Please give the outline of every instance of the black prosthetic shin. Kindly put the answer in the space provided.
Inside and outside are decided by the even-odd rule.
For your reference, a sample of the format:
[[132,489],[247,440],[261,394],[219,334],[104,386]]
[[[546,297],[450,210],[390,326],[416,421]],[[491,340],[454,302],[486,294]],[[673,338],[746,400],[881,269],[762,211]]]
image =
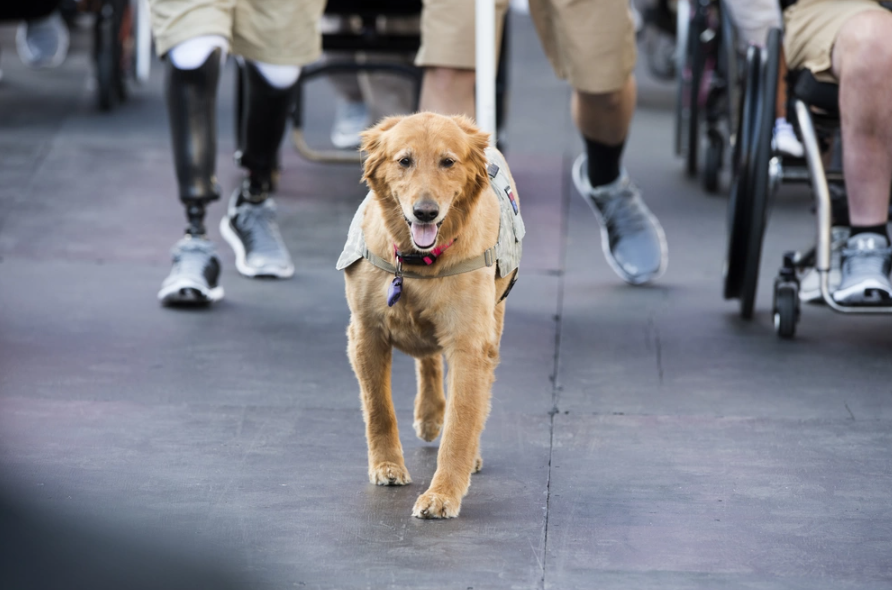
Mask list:
[[180,199],[185,206],[188,221],[187,234],[194,236],[205,235],[204,219],[206,204],[220,198],[220,189],[215,177],[216,147],[216,116],[215,111],[218,81],[220,76],[221,49],[217,47],[199,68],[186,70],[176,68],[170,59],[166,60],[165,92],[170,125],[172,146]]
[[247,170],[248,175],[242,188],[240,200],[261,203],[275,190],[279,166],[278,154],[293,103],[296,83],[288,88],[277,88],[269,83],[254,63],[246,60],[244,64],[242,93],[243,99],[242,127],[240,135],[243,139],[243,144],[236,156],[238,164]]

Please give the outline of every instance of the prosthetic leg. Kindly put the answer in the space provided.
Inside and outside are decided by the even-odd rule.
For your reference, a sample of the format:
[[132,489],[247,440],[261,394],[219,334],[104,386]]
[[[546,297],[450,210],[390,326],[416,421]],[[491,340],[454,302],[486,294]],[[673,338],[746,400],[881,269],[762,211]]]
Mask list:
[[239,134],[243,142],[236,154],[237,163],[248,172],[242,184],[231,197],[226,217],[221,222],[220,231],[235,252],[237,269],[243,275],[249,277],[287,278],[293,275],[294,267],[276,223],[276,209],[270,194],[275,191],[279,170],[278,153],[292,105],[299,68],[290,66],[273,66],[247,61],[243,62],[243,85],[241,91],[243,99],[242,126]]
[[204,221],[207,204],[220,198],[220,190],[215,177],[216,143],[216,117],[215,112],[217,88],[220,74],[222,48],[214,48],[201,65],[192,69],[179,69],[169,55],[166,61],[166,99],[169,117],[173,155],[180,199],[185,207],[187,220],[186,235],[172,248],[173,268],[157,297],[164,305],[207,304],[223,298],[223,289],[218,284],[220,265],[213,245],[206,237]]
[[206,234],[204,222],[206,204],[220,198],[220,189],[215,177],[216,149],[216,97],[220,71],[220,48],[214,50],[202,65],[195,69],[179,70],[169,59],[166,64],[166,93],[174,161],[179,189],[179,196],[186,209],[188,224],[186,231],[189,236],[202,237]]

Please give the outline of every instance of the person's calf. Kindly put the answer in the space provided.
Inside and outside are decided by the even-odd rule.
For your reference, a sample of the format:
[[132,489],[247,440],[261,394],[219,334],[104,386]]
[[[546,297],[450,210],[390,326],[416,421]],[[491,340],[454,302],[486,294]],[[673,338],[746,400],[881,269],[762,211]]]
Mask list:
[[475,118],[475,90],[476,78],[474,70],[450,68],[446,67],[427,67],[425,71],[422,83],[419,110],[436,112],[447,115],[463,114],[470,117]]
[[618,145],[624,141],[628,133],[636,102],[637,90],[634,77],[630,76],[624,85],[619,89],[611,92],[601,93],[574,92],[571,99],[571,109],[574,122],[582,135],[588,139],[608,145]]
[[892,93],[892,80],[888,76],[892,63],[892,14],[871,10],[854,16],[845,23],[837,36],[832,58],[834,75],[840,80],[840,106],[843,140],[846,148],[843,154],[851,223],[856,229],[884,225],[888,219],[889,187],[892,182],[892,106],[887,99]]

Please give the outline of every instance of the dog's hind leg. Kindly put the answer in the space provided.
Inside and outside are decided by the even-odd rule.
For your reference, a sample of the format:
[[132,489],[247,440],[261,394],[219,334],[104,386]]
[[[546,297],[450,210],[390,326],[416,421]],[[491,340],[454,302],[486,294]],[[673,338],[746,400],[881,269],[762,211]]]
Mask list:
[[379,485],[404,485],[410,483],[411,479],[405,466],[391,394],[391,377],[392,349],[380,334],[364,329],[359,324],[351,323],[348,330],[348,355],[359,383],[368,445],[369,478],[371,483]]
[[440,433],[443,423],[445,404],[443,362],[441,353],[430,356],[416,359],[417,394],[415,399],[414,420],[414,429],[419,438],[429,442],[434,440]]

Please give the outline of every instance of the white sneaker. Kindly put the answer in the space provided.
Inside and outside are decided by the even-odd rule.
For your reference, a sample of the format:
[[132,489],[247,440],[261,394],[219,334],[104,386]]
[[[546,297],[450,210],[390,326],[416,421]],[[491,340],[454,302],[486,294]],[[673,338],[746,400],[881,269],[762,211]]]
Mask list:
[[16,33],[16,45],[19,56],[23,63],[32,68],[46,68],[59,66],[66,59],[70,41],[68,29],[58,10],[43,18],[21,22]]
[[331,140],[333,145],[340,149],[354,149],[359,147],[361,143],[360,133],[369,126],[369,115],[367,107],[363,102],[338,101],[336,108],[335,120],[331,132]]
[[801,159],[804,155],[804,147],[796,136],[793,126],[784,118],[782,117],[776,120],[773,133],[772,146],[775,152]]
[[179,306],[206,305],[221,300],[224,295],[223,287],[218,284],[220,272],[220,264],[214,245],[204,237],[193,237],[188,235],[176,243],[171,250],[173,265],[171,272],[164,281],[157,297],[164,306]]

